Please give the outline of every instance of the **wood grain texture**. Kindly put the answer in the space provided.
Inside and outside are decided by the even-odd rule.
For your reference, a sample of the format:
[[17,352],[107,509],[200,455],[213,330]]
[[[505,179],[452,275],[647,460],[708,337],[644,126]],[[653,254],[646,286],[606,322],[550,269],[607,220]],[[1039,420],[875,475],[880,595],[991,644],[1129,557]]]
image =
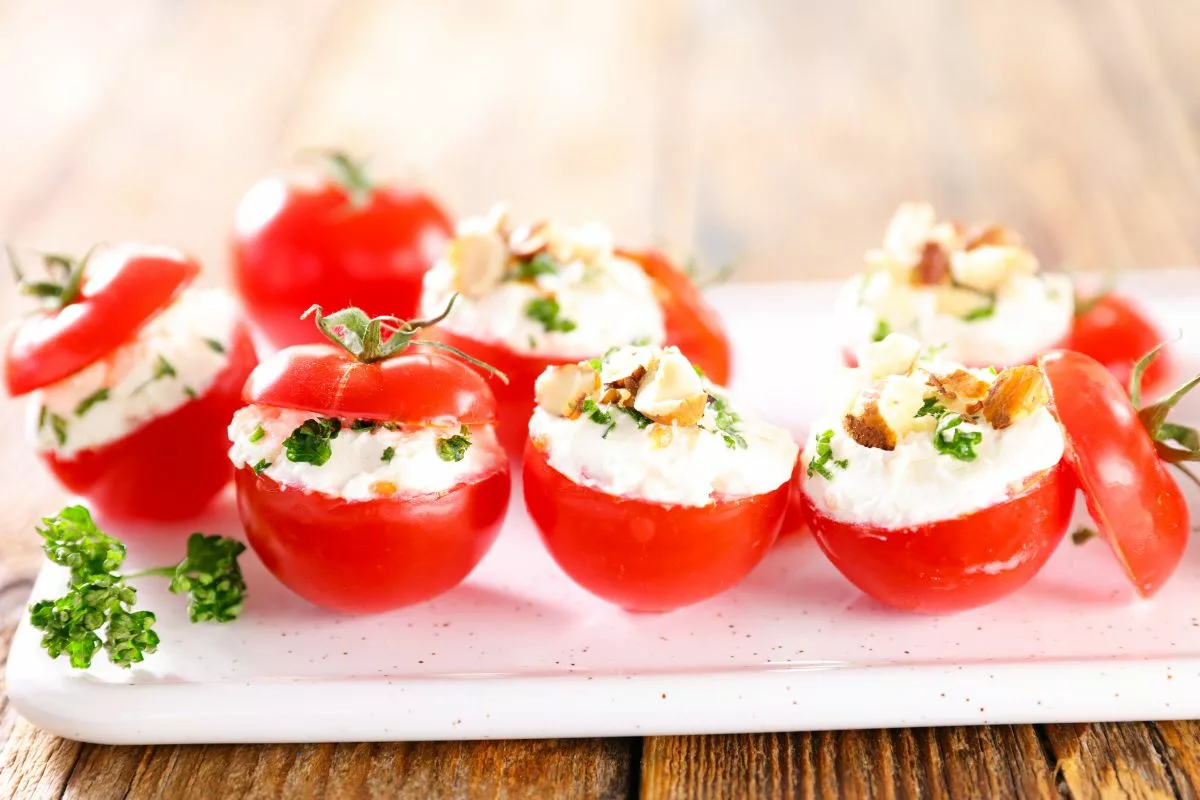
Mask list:
[[[289,163],[304,146],[339,144],[373,155],[379,171],[430,186],[458,213],[480,212],[497,199],[511,199],[517,214],[605,220],[626,243],[653,242],[713,264],[735,258],[745,279],[830,277],[852,271],[895,205],[905,198],[929,198],[950,215],[1001,219],[1024,231],[1046,263],[1097,269],[1200,263],[1200,6],[1190,0],[910,0],[611,3],[390,3],[383,0],[178,3],[173,0],[129,0],[120,9],[65,0],[12,0],[0,6],[0,238],[36,247],[80,252],[95,241],[134,238],[177,244],[198,253],[217,282],[227,269],[225,237],[238,195],[259,175]],[[733,797],[1196,796],[1200,782],[1200,726],[1196,722],[659,738],[646,740],[229,747],[98,747],[56,739],[15,718],[0,679],[0,797],[426,796]],[[17,437],[0,439],[0,662],[41,558],[31,526],[64,499]],[[0,321],[16,314],[18,299],[0,290]],[[0,399],[0,412],[13,419],[19,404]]]

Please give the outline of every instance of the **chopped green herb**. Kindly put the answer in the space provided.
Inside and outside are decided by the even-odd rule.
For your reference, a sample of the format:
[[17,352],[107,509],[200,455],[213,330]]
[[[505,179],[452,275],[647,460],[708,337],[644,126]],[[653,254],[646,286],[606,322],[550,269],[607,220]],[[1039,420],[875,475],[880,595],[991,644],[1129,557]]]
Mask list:
[[43,428],[48,421],[57,442],[60,447],[65,445],[67,440],[67,420],[63,417],[51,411],[43,405],[42,410],[39,414],[39,430]]
[[616,410],[624,413],[634,420],[639,430],[644,429],[654,423],[651,419],[632,407],[615,406]]
[[558,269],[558,265],[554,258],[546,253],[539,253],[527,260],[518,261],[515,270],[510,274],[509,279],[514,280],[533,281],[540,275],[555,274]]
[[603,364],[603,360],[600,358],[592,358],[587,363],[592,369],[596,371],[601,371]]
[[1096,530],[1084,526],[1075,529],[1071,534],[1072,543],[1077,546],[1085,543],[1098,535]]
[[534,336],[528,334],[527,341],[527,345],[530,350],[537,350],[537,341]]
[[631,346],[636,347],[643,347],[648,346],[653,343],[651,337],[647,336],[643,336],[633,340],[631,343]]
[[602,425],[611,425],[613,422],[611,415],[603,410],[591,399],[586,399],[583,405],[582,414],[594,423]]
[[195,399],[199,396],[195,389],[189,386],[185,386],[184,389],[185,394],[191,399]]
[[540,297],[530,301],[526,307],[525,312],[528,318],[540,323],[547,332],[570,332],[576,328],[576,322],[559,317],[561,309],[557,299],[550,297]]
[[724,440],[727,447],[732,449],[749,447],[746,441],[736,426],[741,421],[739,416],[730,409],[726,400],[710,393],[709,401],[716,413],[716,428]]
[[918,418],[927,416],[940,418],[947,413],[947,409],[939,403],[937,397],[925,398],[923,405],[914,418]]
[[703,379],[707,377],[706,373],[700,366],[693,364],[692,367],[696,375]]
[[45,425],[47,421],[47,416],[49,411],[47,406],[44,405],[40,407],[37,425],[37,429],[40,431]]
[[264,428],[259,423],[248,437],[248,441],[251,443],[256,443],[263,439],[266,433]]
[[326,463],[332,455],[331,440],[336,438],[341,429],[341,421],[335,418],[313,418],[307,420],[294,430],[290,436],[283,442],[288,459],[295,463],[302,462],[320,466]]
[[152,380],[158,380],[167,377],[177,377],[176,371],[170,362],[168,362],[161,354],[157,358],[153,375]]
[[967,322],[973,322],[983,320],[992,317],[995,312],[996,300],[994,296],[989,296],[987,305],[972,310],[961,318]]
[[265,470],[271,466],[271,462],[264,458],[253,465],[252,470],[257,475],[261,475]]
[[84,416],[90,409],[98,403],[109,400],[110,392],[108,388],[101,388],[84,398],[74,409],[75,416],[80,417]]
[[843,470],[848,467],[848,459],[834,460],[831,444],[834,433],[833,429],[828,429],[817,437],[815,449],[816,453],[807,466],[806,473],[810,479],[816,475],[832,481],[835,475],[829,465],[831,464],[836,467]]
[[378,424],[376,421],[364,419],[356,419],[349,424],[352,431],[373,430]]
[[450,437],[437,439],[436,447],[438,456],[444,461],[451,462],[459,462],[463,460],[471,444],[470,431],[466,425],[462,425],[458,434]]
[[395,448],[391,446],[387,446],[384,450],[381,456],[381,461],[386,463],[390,463],[394,457],[395,453]]
[[204,341],[210,349],[219,354],[224,354],[226,351],[226,346],[217,340],[212,338],[204,338]]
[[983,436],[980,431],[963,431],[960,427],[964,420],[959,414],[948,413],[941,416],[934,432],[933,442],[936,450],[940,453],[948,455],[962,461],[969,462],[974,461],[977,457],[974,447],[982,442]]
[[887,338],[892,332],[891,326],[889,324],[886,320],[880,319],[878,322],[872,337],[873,342],[880,342]]

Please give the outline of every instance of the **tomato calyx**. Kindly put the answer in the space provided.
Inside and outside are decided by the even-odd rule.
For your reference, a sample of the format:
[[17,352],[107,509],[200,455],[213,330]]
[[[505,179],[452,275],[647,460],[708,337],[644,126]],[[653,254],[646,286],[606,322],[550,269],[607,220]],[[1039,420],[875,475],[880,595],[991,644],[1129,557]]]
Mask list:
[[457,293],[451,297],[444,310],[435,317],[407,321],[394,316],[371,317],[358,307],[349,307],[325,316],[320,304],[314,304],[301,315],[302,320],[312,315],[320,332],[332,343],[361,363],[372,364],[395,357],[414,344],[430,347],[448,352],[462,360],[486,371],[507,384],[509,379],[503,372],[449,344],[424,338],[413,341],[422,330],[434,326],[448,316],[457,298]]
[[[1077,295],[1074,304],[1074,317],[1078,319],[1087,316],[1100,304],[1116,291],[1117,278],[1115,273],[1110,271],[1104,274],[1097,286],[1085,296]],[[1071,273],[1072,283],[1077,284],[1077,273]]]
[[42,253],[40,255],[47,278],[43,280],[31,280],[27,278],[13,249],[6,245],[6,256],[16,284],[20,293],[39,299],[46,310],[61,310],[79,299],[85,270],[89,259],[95,248],[91,250],[80,260],[62,254]]
[[332,178],[346,193],[352,207],[361,208],[366,205],[375,187],[374,183],[368,176],[365,160],[356,159],[342,151],[332,149],[320,151],[318,155]]
[[1166,463],[1177,468],[1194,483],[1200,486],[1200,478],[1185,465],[1189,462],[1200,462],[1200,432],[1191,427],[1170,421],[1168,417],[1178,402],[1200,383],[1200,375],[1194,376],[1166,397],[1153,404],[1142,407],[1141,385],[1144,373],[1166,345],[1165,343],[1153,349],[1135,364],[1130,381],[1130,398],[1141,422],[1152,439],[1157,454]]

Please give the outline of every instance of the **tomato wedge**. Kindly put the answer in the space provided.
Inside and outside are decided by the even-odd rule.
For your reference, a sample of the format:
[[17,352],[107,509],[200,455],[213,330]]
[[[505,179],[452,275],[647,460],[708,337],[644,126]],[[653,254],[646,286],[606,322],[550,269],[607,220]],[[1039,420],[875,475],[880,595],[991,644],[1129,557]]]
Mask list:
[[1077,474],[1093,521],[1112,549],[1138,592],[1149,597],[1159,590],[1181,562],[1189,535],[1189,514],[1183,494],[1165,466],[1155,442],[1123,386],[1106,365],[1087,355],[1062,350],[1049,353],[1038,359],[1051,393],[1051,403],[1065,434],[1068,457]]
[[132,338],[145,323],[172,303],[200,272],[199,263],[181,252],[167,247],[150,247],[139,244],[123,244],[98,250],[71,268],[82,272],[78,289],[61,307],[38,311],[21,320],[7,347],[5,358],[5,382],[10,395],[19,396],[59,381],[101,359]]

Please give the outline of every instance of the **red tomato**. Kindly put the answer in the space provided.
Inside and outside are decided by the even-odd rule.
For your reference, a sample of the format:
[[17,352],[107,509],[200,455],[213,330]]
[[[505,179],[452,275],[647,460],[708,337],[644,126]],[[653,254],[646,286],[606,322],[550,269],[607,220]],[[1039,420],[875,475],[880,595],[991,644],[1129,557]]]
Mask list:
[[248,191],[237,210],[232,246],[234,278],[251,318],[276,347],[321,340],[311,324],[300,320],[301,313],[313,303],[335,308],[357,305],[375,313],[390,313],[408,319],[417,312],[423,276],[442,252],[451,235],[453,225],[438,204],[426,193],[368,184],[360,166],[336,154],[328,159],[335,176],[316,182],[273,177],[263,179]]
[[1086,497],[1089,513],[1139,592],[1146,597],[1158,591],[1181,562],[1189,535],[1189,518],[1186,502],[1175,480],[1168,474],[1153,441],[1122,386],[1105,365],[1079,352],[1057,351],[1043,356],[1039,363],[1046,376],[1053,407],[1066,436],[1068,456],[1075,469]]
[[802,486],[802,473],[797,472],[797,496],[817,542],[836,568],[861,591],[882,603],[899,609],[928,613],[943,613],[964,610],[993,602],[1020,588],[1037,573],[1064,537],[1071,521],[1076,485],[1063,461],[1005,502],[957,518],[903,528],[892,529],[840,521],[818,510]]
[[638,263],[655,284],[656,293],[664,311],[666,326],[666,344],[677,346],[695,364],[702,368],[710,380],[719,385],[728,385],[731,369],[731,352],[729,342],[718,315],[689,276],[669,261],[662,253],[652,250],[639,251],[619,250],[618,255]]
[[583,588],[630,611],[663,612],[711,598],[741,581],[762,559],[778,535],[788,504],[788,484],[768,493],[702,507],[669,506],[647,501],[614,496],[576,483],[554,469],[530,441],[524,454],[523,479],[525,502],[547,548],[560,567]]
[[160,520],[181,519],[197,515],[227,484],[234,473],[228,459],[227,427],[234,412],[241,406],[241,390],[257,359],[245,325],[238,323],[227,348],[229,362],[206,393],[165,415],[151,420],[121,439],[80,453],[70,459],[60,459],[50,452],[41,456],[61,483],[69,490],[86,497],[97,510],[110,517]]
[[[1080,301],[1081,305],[1065,348],[1088,355],[1101,363],[1123,384],[1128,389],[1133,366],[1140,358],[1167,339],[1140,310],[1133,301],[1118,294],[1108,293],[1092,301]],[[1148,394],[1154,394],[1163,387],[1173,371],[1171,360],[1164,351],[1150,365],[1143,377],[1143,390]]]
[[249,542],[266,567],[288,588],[316,605],[333,610],[352,613],[375,613],[428,600],[458,585],[487,553],[499,531],[509,503],[511,483],[506,463],[502,458],[496,470],[444,493],[353,502],[323,494],[290,489],[243,467],[236,474],[239,510]]
[[[236,473],[239,510],[252,547],[275,576],[295,593],[323,607],[346,612],[376,612],[427,600],[456,586],[471,571],[493,543],[508,507],[511,483],[507,460],[497,451],[494,467],[444,492],[394,495],[356,501],[279,484],[269,477],[243,468]],[[399,333],[380,338],[381,324],[395,325],[395,318],[369,318],[356,308],[325,317],[317,312],[318,327],[342,346],[304,345],[285,349],[263,363],[246,383],[244,398],[249,403],[302,410],[346,420],[363,418],[409,425],[491,425],[496,418],[496,402],[486,382],[471,366],[438,354],[408,351],[411,336],[427,323],[406,324]],[[363,337],[348,331],[352,330],[368,331]]]
[[82,263],[82,277],[77,296],[69,298],[65,307],[38,311],[21,319],[5,351],[5,377],[9,395],[18,396],[59,381],[101,359],[131,339],[147,321],[171,304],[199,273],[199,266],[193,259],[173,249],[133,244],[124,244],[99,251]]

